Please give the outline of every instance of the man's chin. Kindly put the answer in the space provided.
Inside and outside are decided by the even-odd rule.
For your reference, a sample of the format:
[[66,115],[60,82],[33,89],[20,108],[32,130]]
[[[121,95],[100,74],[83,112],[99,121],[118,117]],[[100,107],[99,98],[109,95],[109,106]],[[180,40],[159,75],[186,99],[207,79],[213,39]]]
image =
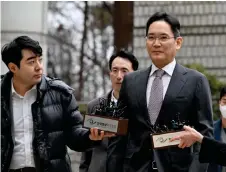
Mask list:
[[161,54],[157,55],[151,56],[152,61],[160,61],[165,60],[165,57]]
[[165,57],[159,56],[157,57],[155,57],[151,58],[153,65],[154,63],[157,67],[160,66],[164,65],[166,62],[166,61]]
[[120,92],[121,86],[121,84],[119,87],[115,88],[115,91]]
[[33,84],[35,85],[41,82],[41,78],[38,78],[33,80]]

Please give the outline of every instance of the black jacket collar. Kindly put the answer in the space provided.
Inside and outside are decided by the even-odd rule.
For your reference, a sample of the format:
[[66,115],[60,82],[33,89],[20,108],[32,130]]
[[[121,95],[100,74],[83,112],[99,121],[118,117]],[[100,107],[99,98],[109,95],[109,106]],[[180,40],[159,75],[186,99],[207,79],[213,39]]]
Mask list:
[[[6,101],[7,105],[8,104],[10,100],[11,90],[11,80],[13,76],[13,73],[11,72],[6,73],[2,78],[1,83],[1,99],[2,101]],[[49,79],[43,75],[42,76],[41,82],[37,84],[37,94],[38,94],[37,98],[38,98],[42,97],[43,93],[47,91],[48,90],[48,86],[47,82],[49,81],[46,81],[51,79]]]

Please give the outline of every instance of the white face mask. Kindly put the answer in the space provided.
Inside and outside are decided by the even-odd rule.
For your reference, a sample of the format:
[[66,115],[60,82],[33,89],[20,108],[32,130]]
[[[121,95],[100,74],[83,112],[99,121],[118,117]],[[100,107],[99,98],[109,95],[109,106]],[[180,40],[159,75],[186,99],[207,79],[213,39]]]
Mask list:
[[220,107],[220,111],[221,113],[223,118],[226,118],[226,105],[220,105],[219,109]]

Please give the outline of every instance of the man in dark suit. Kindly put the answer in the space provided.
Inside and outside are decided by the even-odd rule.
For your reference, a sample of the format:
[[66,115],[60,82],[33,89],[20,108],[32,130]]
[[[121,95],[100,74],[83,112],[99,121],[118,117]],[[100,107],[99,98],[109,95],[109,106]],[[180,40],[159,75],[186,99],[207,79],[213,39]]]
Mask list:
[[[109,106],[111,102],[117,103],[118,97],[119,97],[119,93],[123,79],[126,74],[137,70],[139,64],[135,56],[128,52],[123,50],[120,50],[120,51],[113,54],[110,59],[109,62],[110,77],[112,85],[112,91],[100,98],[95,99],[88,103],[88,114],[91,114],[95,112],[95,109],[98,105],[101,99],[107,99],[108,101]],[[100,145],[94,149],[86,152],[83,152],[82,155],[79,170],[81,172],[105,172],[106,170],[107,149],[108,145],[108,139],[103,139]]]
[[205,172],[209,164],[200,164],[198,160],[198,153],[200,149],[200,145],[195,144],[192,148],[180,149],[177,147],[172,147],[161,149],[153,149],[150,134],[152,134],[156,125],[161,126],[165,125],[170,126],[172,120],[174,120],[179,116],[180,121],[189,121],[189,125],[191,125],[201,133],[206,136],[213,137],[212,106],[211,95],[209,85],[205,76],[197,71],[186,68],[177,63],[175,59],[176,54],[182,45],[183,39],[180,35],[180,23],[176,18],[166,13],[157,12],[147,20],[146,31],[146,47],[149,55],[152,61],[152,65],[147,69],[134,72],[125,76],[120,92],[119,103],[124,103],[127,107],[124,115],[129,119],[128,136],[119,136],[109,139],[107,167],[107,172],[151,172],[155,171],[162,172]]

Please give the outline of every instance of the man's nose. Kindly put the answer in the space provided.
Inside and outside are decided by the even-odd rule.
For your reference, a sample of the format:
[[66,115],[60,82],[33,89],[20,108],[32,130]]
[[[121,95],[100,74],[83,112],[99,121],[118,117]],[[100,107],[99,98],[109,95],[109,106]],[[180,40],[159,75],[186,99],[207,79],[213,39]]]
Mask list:
[[41,70],[43,66],[42,67],[42,62],[37,61],[36,66],[35,70],[36,69],[37,70]]
[[117,79],[120,80],[123,78],[123,74],[120,70],[117,75]]
[[153,43],[153,46],[158,47],[156,46],[161,46],[160,40],[157,38],[156,38]]

